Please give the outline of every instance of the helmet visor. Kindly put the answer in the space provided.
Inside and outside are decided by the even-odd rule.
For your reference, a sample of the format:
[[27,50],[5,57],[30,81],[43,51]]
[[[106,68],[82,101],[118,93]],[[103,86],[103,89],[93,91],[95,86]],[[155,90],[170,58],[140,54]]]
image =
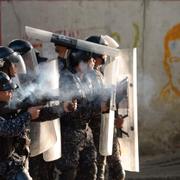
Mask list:
[[14,52],[13,53],[9,55],[9,56],[4,58],[4,61],[6,61],[6,60],[12,63],[18,63],[20,61],[21,57],[19,54],[20,53]]
[[28,73],[37,72],[38,65],[36,55],[34,49],[31,49],[31,50],[24,54],[22,56],[24,60],[26,67]]
[[18,58],[19,60],[17,64],[16,62],[16,67],[18,75],[19,74],[26,74],[26,66],[24,61],[21,55],[19,54],[18,53]]
[[13,83],[14,82],[10,81],[8,82],[2,83],[0,87],[0,91],[7,91],[14,90],[18,88],[18,85]]

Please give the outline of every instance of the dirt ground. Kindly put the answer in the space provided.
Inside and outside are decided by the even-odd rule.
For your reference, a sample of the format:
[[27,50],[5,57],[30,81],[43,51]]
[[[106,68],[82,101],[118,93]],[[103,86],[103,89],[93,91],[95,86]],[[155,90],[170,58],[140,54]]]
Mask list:
[[138,173],[130,172],[126,172],[126,180],[180,180],[180,152],[175,152],[177,153],[170,153],[156,156],[146,157],[141,157],[140,160],[140,172]]

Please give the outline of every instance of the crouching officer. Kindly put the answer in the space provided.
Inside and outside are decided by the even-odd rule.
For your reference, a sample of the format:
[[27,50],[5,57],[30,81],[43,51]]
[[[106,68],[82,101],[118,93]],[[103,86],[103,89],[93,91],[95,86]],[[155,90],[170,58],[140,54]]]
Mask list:
[[13,91],[16,87],[17,86],[13,84],[8,75],[3,72],[0,71],[0,148],[0,179],[5,180],[31,180],[32,178],[30,177],[28,172],[25,167],[25,163],[26,157],[17,151],[17,148],[19,145],[21,137],[24,138],[25,131],[28,129],[30,121],[38,118],[39,116],[39,112],[38,108],[34,107],[28,108],[26,112],[19,112],[16,110],[12,110],[10,107],[11,99],[13,95]]

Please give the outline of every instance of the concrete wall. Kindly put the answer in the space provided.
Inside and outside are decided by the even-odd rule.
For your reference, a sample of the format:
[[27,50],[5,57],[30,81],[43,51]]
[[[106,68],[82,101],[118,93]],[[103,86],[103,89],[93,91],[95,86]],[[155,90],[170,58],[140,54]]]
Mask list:
[[[93,34],[108,34],[115,38],[119,43],[121,48],[135,47],[136,45],[139,49],[138,60],[138,97],[139,129],[140,149],[142,154],[150,154],[159,153],[167,151],[176,151],[180,146],[180,123],[179,119],[180,101],[180,81],[179,77],[180,71],[180,11],[180,1],[176,0],[121,0],[117,1],[113,0],[108,1],[104,0],[98,1],[59,1],[55,0],[47,1],[27,1],[5,1],[0,1],[1,7],[1,42],[6,45],[9,41],[15,38],[25,38],[24,27],[26,25],[38,28],[52,31],[62,33],[66,35],[83,38]],[[33,41],[34,46],[39,49],[44,48],[41,42],[37,42]]]

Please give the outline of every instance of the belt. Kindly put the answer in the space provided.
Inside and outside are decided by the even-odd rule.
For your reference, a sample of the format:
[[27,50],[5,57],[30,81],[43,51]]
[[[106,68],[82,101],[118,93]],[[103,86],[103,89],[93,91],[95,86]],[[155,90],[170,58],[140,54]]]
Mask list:
[[62,129],[64,127],[66,129],[67,128],[71,128],[72,130],[76,129],[74,130],[87,130],[89,127],[88,123],[78,124],[79,123],[74,123],[72,124],[64,124],[64,126],[62,124]]

